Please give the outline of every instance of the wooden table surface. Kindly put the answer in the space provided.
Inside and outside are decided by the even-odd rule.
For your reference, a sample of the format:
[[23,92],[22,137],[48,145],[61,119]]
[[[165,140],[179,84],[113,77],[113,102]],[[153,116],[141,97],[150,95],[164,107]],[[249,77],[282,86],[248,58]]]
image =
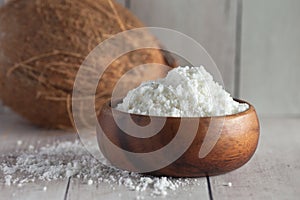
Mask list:
[[[46,182],[40,181],[26,184],[21,187],[14,185],[8,186],[0,182],[0,199],[33,199],[41,199],[45,200],[52,199],[106,199],[110,200],[115,199],[215,199],[285,199],[300,199],[300,118],[264,117],[260,117],[261,129],[261,136],[258,149],[251,161],[239,169],[223,175],[205,178],[200,178],[197,180],[198,184],[193,184],[182,187],[172,192],[168,192],[168,196],[152,196],[147,194],[147,191],[141,195],[135,191],[130,191],[124,186],[116,185],[114,189],[105,183],[89,185],[80,183],[79,179],[71,178],[69,180]],[[60,131],[41,130],[32,126],[13,113],[0,111],[0,155],[12,153],[23,148],[28,148],[29,143],[37,147],[44,143],[50,143],[57,140],[64,141],[68,140],[73,141],[77,135],[70,133],[63,133]],[[18,140],[22,140],[23,144],[19,146],[16,144]],[[228,185],[229,182],[233,184],[230,188]],[[3,175],[0,171],[0,178],[1,179]],[[42,189],[47,186],[46,192]]]

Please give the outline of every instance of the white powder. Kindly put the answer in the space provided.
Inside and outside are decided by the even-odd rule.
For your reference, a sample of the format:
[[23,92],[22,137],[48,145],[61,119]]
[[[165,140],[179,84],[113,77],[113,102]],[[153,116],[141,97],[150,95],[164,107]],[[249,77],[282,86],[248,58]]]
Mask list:
[[224,184],[224,186],[232,187],[232,182],[227,182],[229,183]]
[[12,177],[11,175],[6,175],[5,178],[5,185],[10,186],[11,185],[11,181]]
[[[26,150],[21,152],[16,152],[9,155],[2,155],[0,159],[3,163],[0,163],[0,182],[1,182],[8,186],[13,185],[20,187],[24,186],[28,183],[38,180],[45,181],[62,180],[70,178],[78,178],[84,184],[92,185],[102,183],[108,183],[113,191],[117,185],[123,185],[133,191],[137,191],[141,198],[142,193],[147,190],[152,195],[166,195],[169,191],[173,191],[180,187],[188,185],[199,184],[198,179],[180,179],[161,177],[144,176],[140,174],[130,172],[117,169],[111,166],[105,166],[87,152],[80,142],[76,141],[77,142],[59,142],[39,148],[29,148],[30,144]],[[48,187],[44,187],[43,190],[46,191]]]
[[124,98],[122,103],[117,105],[117,109],[130,113],[157,116],[188,117],[197,117],[220,116],[233,114],[247,110],[249,106],[235,101],[233,99],[218,83],[214,82],[213,77],[202,67],[191,67],[187,66],[185,67],[178,67],[170,71],[164,79],[142,83],[139,87],[128,92],[127,96]]
[[88,184],[87,182],[88,185],[93,185],[93,180],[92,179],[88,180]]

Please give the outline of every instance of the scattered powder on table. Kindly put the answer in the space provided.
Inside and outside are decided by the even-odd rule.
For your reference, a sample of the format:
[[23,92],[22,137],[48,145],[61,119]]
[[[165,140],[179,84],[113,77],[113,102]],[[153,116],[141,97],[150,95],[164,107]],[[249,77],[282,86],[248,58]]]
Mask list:
[[[2,155],[0,166],[0,175],[3,174],[4,179],[0,181],[6,184],[7,186],[14,185],[21,187],[27,183],[34,182],[37,180],[48,181],[68,179],[70,177],[78,178],[84,184],[91,185],[101,183],[106,183],[110,185],[112,190],[118,185],[123,185],[130,190],[139,192],[150,191],[150,195],[166,195],[169,191],[173,191],[180,187],[192,184],[198,185],[198,179],[191,179],[159,177],[146,176],[139,174],[121,170],[110,166],[106,166],[90,155],[79,141],[74,142],[59,142],[39,148],[33,148],[30,146],[27,150],[20,152],[16,152],[9,155]],[[47,191],[47,187],[44,187],[43,191]]]
[[187,66],[185,67],[178,67],[168,72],[167,76],[163,79],[142,83],[139,87],[128,92],[127,96],[123,100],[123,102],[117,105],[117,109],[130,113],[157,116],[188,117],[199,117],[220,116],[233,114],[247,110],[250,106],[247,104],[241,103],[234,101],[230,94],[223,89],[222,86],[215,82],[210,74],[205,70],[203,66],[199,67],[191,67]]

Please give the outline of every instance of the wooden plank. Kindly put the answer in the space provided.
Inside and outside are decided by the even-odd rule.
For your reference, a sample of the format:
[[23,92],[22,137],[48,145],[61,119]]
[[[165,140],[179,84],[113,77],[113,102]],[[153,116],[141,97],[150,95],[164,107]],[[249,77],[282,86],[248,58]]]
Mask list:
[[[58,140],[62,141],[69,140],[74,140],[75,135],[63,133],[62,131],[52,131],[36,128],[31,125],[20,117],[13,113],[7,113],[5,114],[0,114],[0,122],[2,122],[0,128],[0,150],[1,154],[6,154],[21,151],[28,148],[29,145],[33,145],[36,148],[43,146],[47,143],[51,144],[54,141]],[[98,185],[94,184],[92,185],[82,184],[80,179],[72,179],[68,195],[68,199],[95,199],[100,197],[106,199],[133,199],[137,198],[152,199],[153,190],[142,192],[131,191],[123,185],[103,183]],[[2,183],[0,184],[1,196],[5,199],[63,199],[67,186],[67,180],[63,181],[53,182],[40,182],[25,184],[20,188],[16,185],[6,186]],[[166,197],[162,196],[157,196],[158,199],[183,199],[181,198],[193,199],[200,196],[204,199],[208,199],[207,183],[205,178],[194,180],[185,187],[181,187],[174,191],[168,190],[168,194]],[[19,140],[22,141],[22,145],[17,145]],[[48,187],[46,191],[44,191],[44,187]]]
[[67,184],[68,179],[63,181],[44,182],[40,181],[33,183],[29,183],[23,186],[17,186],[15,185],[11,186],[7,186],[3,184],[0,184],[1,197],[0,198],[1,199],[28,200],[41,200],[39,199],[48,200],[54,200],[52,199],[62,200],[64,199],[65,191]]
[[6,108],[4,113],[0,113],[0,123],[1,121],[0,128],[0,150],[1,154],[5,154],[7,152],[15,152],[17,143],[18,140],[22,141],[22,145],[18,146],[19,149],[26,148],[30,145],[34,145],[37,147],[41,146],[45,144],[50,144],[56,141],[65,141],[69,140],[72,141],[76,139],[76,134],[71,132],[67,132],[58,130],[49,130],[36,127],[31,124],[18,115],[7,109]]
[[127,199],[140,199],[147,200],[154,199],[175,200],[190,199],[192,200],[201,198],[202,199],[209,199],[207,188],[207,183],[205,178],[201,178],[196,181],[195,180],[192,182],[197,182],[197,184],[194,183],[177,189],[175,191],[169,190],[167,195],[163,195],[157,196],[153,194],[153,190],[149,189],[141,192],[135,191],[130,190],[124,186],[116,184],[102,183],[97,185],[95,184],[93,185],[81,184],[78,179],[72,179],[68,196],[68,200],[92,199],[97,199],[99,198],[108,200]]
[[[300,158],[299,154],[300,150],[300,137],[299,133],[300,123],[300,118],[292,118],[288,119],[284,118],[261,118],[261,136],[259,146],[259,148],[251,161],[240,169],[224,175],[214,177],[210,177],[214,199],[280,199],[299,199],[300,193],[299,187],[300,185]],[[232,183],[232,187],[226,186],[230,181]]]
[[[56,141],[73,141],[76,136],[74,133],[68,133],[61,131],[53,131],[36,128],[23,119],[12,112],[7,111],[4,113],[0,113],[0,155],[10,155],[14,156],[18,155],[18,153],[28,149],[30,145],[34,148],[38,149],[40,147],[46,144],[50,144]],[[41,199],[47,200],[58,199],[63,199],[66,191],[68,180],[54,181],[49,182],[41,181],[37,180],[36,182],[32,183],[17,184],[7,185],[3,182],[0,182],[0,188],[1,192],[0,199],[26,199],[30,200]],[[0,172],[0,180],[4,179],[2,172]],[[3,157],[0,157],[0,163],[4,162]]]
[[243,98],[248,100],[254,104],[259,112],[266,115],[270,114],[281,115],[300,115],[300,94],[299,89],[300,81],[299,77],[300,73],[300,58],[299,54],[300,50],[300,28],[299,24],[300,14],[299,10],[300,6],[300,1],[296,0],[288,0],[284,1],[278,0],[267,0],[265,1],[254,0],[250,1],[244,1],[243,21],[242,48],[241,94]]
[[148,26],[154,26],[174,29],[190,36],[200,43],[210,54],[218,66],[223,78],[226,89],[233,94],[234,90],[235,52],[236,17],[237,7],[237,0],[224,1],[214,0],[189,0],[185,1],[179,0],[166,1],[156,0],[131,0],[131,10]]

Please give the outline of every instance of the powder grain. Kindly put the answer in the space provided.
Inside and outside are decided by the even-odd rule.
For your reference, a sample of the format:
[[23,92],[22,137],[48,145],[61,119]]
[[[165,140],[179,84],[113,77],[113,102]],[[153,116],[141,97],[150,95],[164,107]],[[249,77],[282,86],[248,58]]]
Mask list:
[[[94,185],[104,183],[109,185],[113,191],[116,186],[125,186],[128,190],[138,192],[140,197],[144,195],[159,196],[167,195],[170,191],[173,192],[179,188],[189,185],[198,185],[198,179],[179,179],[163,177],[157,177],[147,176],[118,169],[111,166],[104,165],[88,153],[79,141],[74,142],[59,142],[39,148],[32,149],[28,146],[27,150],[20,152],[15,152],[10,155],[4,155],[0,156],[0,182],[8,186],[26,187],[26,183],[34,182],[38,180],[48,182],[56,180],[67,180],[69,177],[81,180],[81,184]],[[48,190],[44,186],[43,190]]]

